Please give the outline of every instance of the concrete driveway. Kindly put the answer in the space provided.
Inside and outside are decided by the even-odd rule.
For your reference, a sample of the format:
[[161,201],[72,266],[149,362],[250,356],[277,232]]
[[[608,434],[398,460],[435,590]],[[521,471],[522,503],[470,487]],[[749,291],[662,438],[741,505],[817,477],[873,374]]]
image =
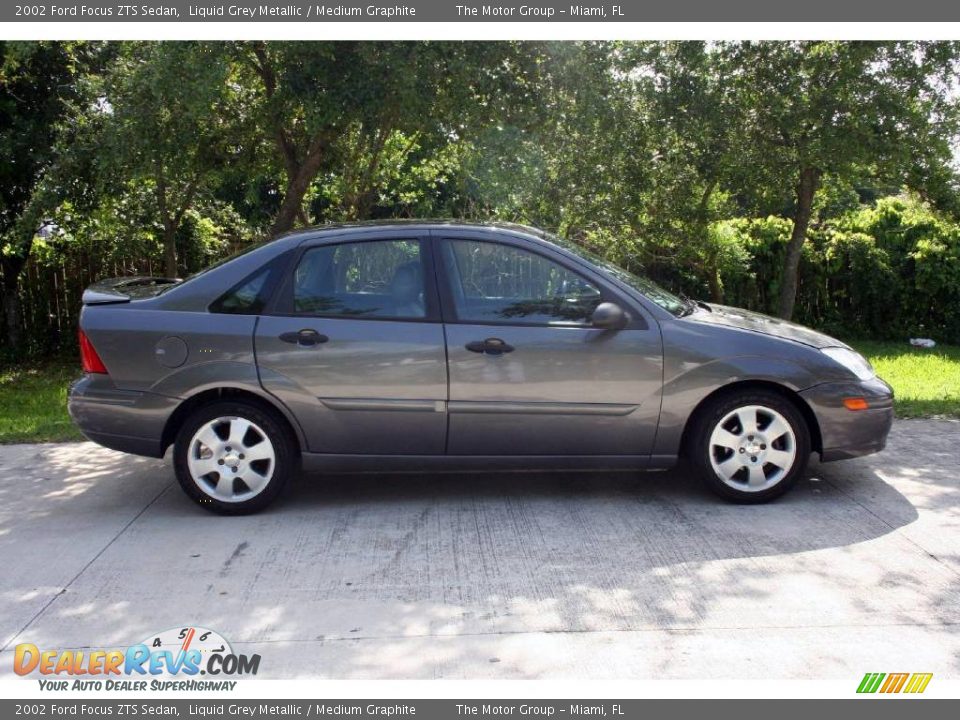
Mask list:
[[792,494],[769,506],[741,507],[717,501],[681,472],[653,474],[370,475],[302,478],[277,506],[258,516],[218,519],[193,506],[182,494],[167,462],[124,456],[89,444],[0,446],[0,676],[11,676],[13,646],[19,641],[52,647],[109,646],[137,642],[155,631],[196,623],[217,630],[241,652],[262,654],[261,677],[399,678],[564,677],[625,678],[832,678],[858,681],[865,671],[918,671],[960,677],[960,422],[927,420],[896,422],[887,452],[870,458],[813,467]]

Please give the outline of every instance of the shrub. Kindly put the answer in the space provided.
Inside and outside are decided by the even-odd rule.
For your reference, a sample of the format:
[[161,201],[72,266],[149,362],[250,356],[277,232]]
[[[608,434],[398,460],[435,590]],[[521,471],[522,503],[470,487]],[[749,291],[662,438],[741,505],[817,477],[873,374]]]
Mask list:
[[[804,247],[799,274],[796,320],[834,333],[854,337],[896,339],[911,336],[928,336],[943,342],[960,343],[960,225],[938,216],[922,203],[909,198],[891,197],[824,223],[813,230]],[[789,220],[771,217],[763,219],[735,219],[714,223],[710,234],[724,243],[739,246],[747,261],[741,266],[730,264],[720,265],[726,303],[773,313],[776,307],[783,256],[791,228]]]

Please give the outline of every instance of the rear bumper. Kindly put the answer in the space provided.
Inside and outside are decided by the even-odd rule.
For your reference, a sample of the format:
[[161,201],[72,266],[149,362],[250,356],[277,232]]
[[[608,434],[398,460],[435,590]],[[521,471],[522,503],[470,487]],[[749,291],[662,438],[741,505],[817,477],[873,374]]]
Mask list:
[[116,389],[108,376],[86,375],[71,385],[68,395],[68,410],[71,417],[83,434],[92,441],[108,448],[134,454],[161,458],[163,454],[162,440],[164,428],[167,421],[179,403],[179,399],[151,393]]
[[[894,417],[892,388],[878,377],[870,380],[820,384],[800,393],[812,409],[818,422],[822,443],[821,460],[825,462],[853,458],[878,452],[884,448]],[[850,411],[843,406],[843,398],[860,397],[865,398],[869,406],[867,410]]]

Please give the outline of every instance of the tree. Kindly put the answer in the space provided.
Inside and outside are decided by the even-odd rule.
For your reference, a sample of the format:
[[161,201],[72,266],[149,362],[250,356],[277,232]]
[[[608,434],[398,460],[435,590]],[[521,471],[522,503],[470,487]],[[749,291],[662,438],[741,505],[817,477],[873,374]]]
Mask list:
[[792,232],[787,245],[780,287],[779,316],[791,318],[797,292],[798,266],[812,216],[816,194],[827,176],[842,180],[867,173],[896,185],[918,177],[915,158],[935,156],[934,165],[941,167],[949,163],[951,140],[956,137],[956,105],[950,94],[959,56],[957,43],[879,42],[746,42],[723,46],[721,52],[735,70],[739,100],[745,112],[743,131],[748,142],[744,161],[766,166],[774,174],[790,178],[793,199],[791,208]]
[[350,219],[362,219],[368,215],[383,154],[397,150],[394,140],[413,144],[421,134],[443,134],[451,140],[461,138],[479,124],[517,114],[517,101],[530,92],[530,76],[536,72],[536,46],[513,43],[392,42],[278,43],[255,42],[236,45],[236,56],[257,83],[259,120],[285,178],[282,194],[271,230],[274,234],[290,229],[296,222],[309,223],[305,200],[320,172],[346,174],[343,214]]
[[632,84],[618,65],[618,47],[605,42],[559,43],[544,45],[537,75],[537,87],[529,100],[536,108],[536,122],[519,124],[503,120],[487,127],[469,139],[457,180],[459,211],[470,217],[524,221],[582,239],[599,228],[625,226],[650,186],[650,135],[643,109],[636,107]]
[[663,43],[560,43],[550,46],[549,59],[540,77],[545,120],[535,132],[525,137],[511,132],[481,150],[478,195],[501,189],[497,212],[516,215],[575,237],[618,262],[681,284],[707,284],[714,300],[722,301],[721,253],[708,229],[730,186],[742,179],[740,122],[730,72],[721,55],[703,42]]
[[741,132],[743,108],[738,104],[733,81],[734,69],[723,55],[705,42],[670,42],[666,43],[644,43],[628,48],[629,73],[637,77],[638,105],[645,108],[656,166],[657,180],[652,185],[648,204],[652,223],[658,227],[658,234],[669,240],[674,253],[672,262],[690,266],[705,279],[713,302],[723,302],[723,289],[720,277],[720,249],[711,240],[709,226],[716,212],[715,195],[743,182],[753,182],[755,177],[745,177],[743,164],[744,140]]
[[240,91],[231,81],[231,65],[221,46],[211,43],[193,42],[127,43],[106,74],[100,100],[91,111],[100,116],[99,130],[102,144],[100,163],[103,192],[122,192],[132,183],[145,183],[152,195],[164,250],[165,272],[170,278],[180,275],[176,239],[185,217],[203,193],[208,192],[222,166],[228,165],[239,150],[244,114]]
[[0,156],[5,160],[0,165],[0,268],[3,276],[2,291],[3,314],[9,345],[17,351],[22,343],[20,320],[19,281],[38,231],[56,201],[57,191],[50,175],[58,158],[58,137],[70,130],[63,125],[69,110],[83,100],[85,89],[81,79],[98,61],[99,45],[76,42],[22,42],[0,41]]

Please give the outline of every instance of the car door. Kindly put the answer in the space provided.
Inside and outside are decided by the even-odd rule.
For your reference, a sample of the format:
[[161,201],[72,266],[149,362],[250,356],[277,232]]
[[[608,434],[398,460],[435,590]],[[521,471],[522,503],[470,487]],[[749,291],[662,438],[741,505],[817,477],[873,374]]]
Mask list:
[[[658,324],[594,273],[546,245],[507,235],[448,233],[437,239],[436,264],[440,270],[449,370],[449,455],[649,455],[658,422],[662,374],[662,347]],[[614,301],[630,313],[630,323],[621,331],[592,328],[591,316],[598,303]]]
[[447,373],[443,329],[440,321],[429,239],[411,231],[397,230],[306,244],[272,304],[258,322],[255,347],[262,385],[287,405],[301,423],[311,452],[346,454],[444,454],[446,434]]

